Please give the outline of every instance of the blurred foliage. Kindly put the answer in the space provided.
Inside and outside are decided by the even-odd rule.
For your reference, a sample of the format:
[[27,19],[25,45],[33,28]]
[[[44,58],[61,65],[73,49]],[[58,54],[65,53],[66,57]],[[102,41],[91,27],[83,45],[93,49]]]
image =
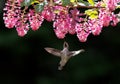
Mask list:
[[[11,29],[9,29],[5,28],[4,23],[2,17],[3,12],[2,10],[4,6],[4,0],[1,0],[0,3],[0,70],[1,68],[0,75],[0,84],[30,84],[28,83],[37,84],[92,84],[120,84],[120,48],[120,24],[119,24],[115,27],[108,26],[107,28],[103,28],[103,29],[102,33],[98,36],[89,35],[87,42],[83,43],[79,42],[78,38],[74,35],[67,35],[65,39],[61,40],[61,39],[56,38],[52,27],[52,23],[49,23],[45,21],[40,29],[36,31],[35,32],[30,30],[26,36],[24,37],[19,37],[16,32],[15,28]],[[70,50],[77,50],[82,48],[86,50],[85,52],[75,57],[71,58],[67,64],[62,71],[58,71],[57,69],[60,59],[48,53],[44,50],[44,47],[52,47],[60,49],[62,49],[62,47],[64,40],[68,42],[70,46]]]

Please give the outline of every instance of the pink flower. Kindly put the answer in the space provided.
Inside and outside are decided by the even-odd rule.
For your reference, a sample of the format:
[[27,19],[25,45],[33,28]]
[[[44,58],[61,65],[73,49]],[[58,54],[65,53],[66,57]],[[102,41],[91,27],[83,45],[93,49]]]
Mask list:
[[111,24],[112,26],[116,26],[116,25],[119,21],[116,14],[113,13],[115,12],[110,12],[110,11],[103,9],[98,10],[100,11],[99,16],[99,20],[103,25],[103,26],[107,27],[108,26]]
[[73,35],[74,34],[76,33],[75,28],[76,22],[71,18],[68,20],[70,21],[69,24],[69,28],[68,32]]
[[106,8],[111,11],[114,11],[116,7],[117,3],[116,0],[106,0],[106,5],[107,7]]
[[70,10],[69,18],[70,16],[69,23],[70,24],[69,31],[70,34],[75,34],[76,32],[75,27],[77,23],[82,21],[84,20],[80,17],[80,13],[78,9],[76,8],[72,9],[74,10]]
[[65,36],[68,32],[68,26],[69,24],[65,21],[67,20],[60,19],[56,19],[56,20],[53,25],[55,28],[54,30],[58,38],[62,38],[61,39],[65,37]]
[[112,13],[111,16],[111,22],[112,20],[111,24],[112,26],[116,26],[119,21],[116,15]]
[[6,27],[11,28],[13,28],[15,25],[18,19],[14,16],[16,16],[14,12],[12,11],[7,11],[8,14],[5,14],[4,12],[4,18],[3,16],[4,22]]
[[93,19],[95,20],[90,20],[88,21],[89,25],[89,30],[91,30],[91,33],[94,35],[99,35],[101,32],[103,26],[103,22],[102,24],[99,19]]
[[110,12],[103,9],[100,9],[99,12],[100,12],[99,15],[99,20],[103,25],[104,26],[106,27],[110,25],[109,24],[111,20],[109,14],[110,16]]
[[86,23],[81,24],[83,23],[79,24],[75,24],[77,25],[75,27],[78,39],[82,42],[85,42],[86,41],[88,36],[90,33],[88,26],[88,23],[84,22]]
[[54,29],[56,36],[60,39],[66,38],[65,37],[66,33],[63,32],[58,29],[56,29],[55,31]]
[[[99,1],[94,5],[98,7],[98,9],[96,8],[98,11],[98,18],[96,19],[92,19],[92,20],[87,17],[84,12],[80,12],[80,10],[74,7],[73,8],[69,8],[69,6],[62,6],[62,1],[60,0],[53,0],[54,5],[52,6],[46,3],[42,12],[38,13],[36,13],[34,8],[35,4],[32,5],[28,7],[21,7],[21,3],[25,0],[7,0],[5,5],[3,18],[6,27],[11,28],[16,27],[16,31],[17,31],[19,36],[23,36],[26,35],[30,27],[33,29],[31,30],[38,30],[44,20],[44,19],[48,21],[53,21],[53,23],[54,31],[57,37],[61,39],[65,38],[66,34],[77,34],[78,39],[82,42],[84,42],[86,41],[89,34],[98,35],[101,33],[103,27],[105,26],[106,27],[110,25],[115,26],[116,26],[119,21],[120,21],[118,17],[119,15],[120,14],[115,14],[114,11],[116,8],[116,7],[120,1],[120,0],[107,0]],[[103,3],[103,1],[104,1],[106,5],[105,9],[104,7],[101,7]],[[45,2],[50,2],[46,0],[45,0]]]
[[[11,28],[13,28],[18,20],[18,17],[17,19],[19,11],[17,10],[20,10],[20,3],[17,1],[13,2],[10,0],[8,0],[5,5],[6,5],[4,9],[3,10],[5,11],[3,15],[4,22],[6,27]],[[13,4],[14,2],[14,6],[11,6],[11,4]]]
[[[18,31],[18,35],[22,37],[27,34],[27,33],[29,29],[29,24],[27,23],[28,19],[28,16],[26,15],[21,16],[22,14],[21,12],[18,19],[18,20],[15,26],[16,28],[17,33]],[[22,18],[21,19],[21,17],[22,17]]]
[[44,20],[43,16],[40,15],[42,14],[36,13],[33,11],[35,10],[30,10],[28,14],[28,18],[29,18],[30,25],[33,31],[34,29],[34,31],[37,30],[38,30]]
[[[60,6],[56,6],[55,5],[54,10],[60,11],[56,14],[55,19],[53,25],[53,26],[55,29],[54,30],[57,37],[62,39],[62,38],[66,37],[65,36],[68,32],[70,28],[71,27],[69,14],[66,12],[68,10],[64,7]],[[72,31],[72,30],[71,29],[71,31]]]
[[48,21],[53,21],[55,17],[54,10],[53,12],[53,7],[52,7],[47,6],[43,8],[45,9],[42,11],[42,15],[44,18],[45,19]]
[[22,26],[21,27],[17,27],[16,29],[18,33],[18,35],[22,37],[27,34],[27,32],[29,29],[28,24]]

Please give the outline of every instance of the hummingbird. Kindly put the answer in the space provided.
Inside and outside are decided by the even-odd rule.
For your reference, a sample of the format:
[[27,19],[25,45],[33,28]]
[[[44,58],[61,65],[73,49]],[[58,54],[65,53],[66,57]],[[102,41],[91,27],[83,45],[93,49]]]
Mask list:
[[63,46],[63,50],[59,50],[54,48],[50,48],[48,47],[44,48],[47,52],[53,55],[61,58],[60,62],[59,63],[60,67],[59,65],[58,70],[62,70],[63,68],[70,58],[75,56],[76,55],[80,54],[80,53],[85,51],[86,50],[82,49],[75,51],[69,51],[69,46],[67,42],[64,42]]

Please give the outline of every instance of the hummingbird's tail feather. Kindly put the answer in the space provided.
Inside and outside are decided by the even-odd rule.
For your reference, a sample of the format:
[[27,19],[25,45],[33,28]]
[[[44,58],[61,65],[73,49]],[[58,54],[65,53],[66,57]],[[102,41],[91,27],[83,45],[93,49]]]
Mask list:
[[58,70],[62,70],[63,68],[66,64],[68,60],[69,59],[61,59],[60,63],[59,64]]
[[62,70],[63,68],[63,66],[59,66],[58,69],[58,70]]

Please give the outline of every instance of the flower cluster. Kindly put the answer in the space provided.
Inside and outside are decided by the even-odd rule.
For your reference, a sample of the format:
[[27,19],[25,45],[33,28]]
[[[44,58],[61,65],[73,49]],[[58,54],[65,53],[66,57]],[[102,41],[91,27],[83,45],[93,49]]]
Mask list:
[[24,10],[21,10],[21,4],[22,0],[8,0],[6,3],[6,7],[4,9],[5,12],[3,16],[4,22],[6,27],[11,28],[16,27],[16,29],[18,33],[19,36],[24,36],[27,32],[29,30],[29,26],[27,22],[28,18],[26,14],[25,16],[24,12],[23,14]]
[[[30,6],[21,6],[21,3],[25,0],[7,0],[6,5],[4,9],[4,13],[3,17],[5,25],[8,28],[13,28],[15,27],[17,31],[19,36],[24,36],[30,28],[35,31],[36,30],[38,30],[44,20],[44,19],[50,22],[50,21],[54,21],[53,22],[54,31],[57,37],[61,39],[65,38],[66,34],[76,34],[78,38],[81,42],[85,42],[86,41],[89,34],[98,35],[101,33],[103,27],[106,27],[110,25],[112,26],[116,26],[119,21],[118,14],[115,14],[114,12],[116,8],[120,8],[118,7],[118,3],[120,3],[120,0],[105,0],[99,1],[94,4],[93,2],[91,7],[91,5],[87,6],[80,6],[81,2],[75,2],[75,3],[71,0],[70,0],[72,5],[72,6],[67,4],[66,6],[62,4],[64,0],[41,0],[41,2],[38,2],[37,1],[37,5],[42,3],[43,2],[47,2],[46,3],[41,12],[36,12],[35,9],[36,4],[30,4]],[[85,12],[81,11],[79,8],[79,7],[88,8]],[[36,1],[38,0],[33,0]]]

